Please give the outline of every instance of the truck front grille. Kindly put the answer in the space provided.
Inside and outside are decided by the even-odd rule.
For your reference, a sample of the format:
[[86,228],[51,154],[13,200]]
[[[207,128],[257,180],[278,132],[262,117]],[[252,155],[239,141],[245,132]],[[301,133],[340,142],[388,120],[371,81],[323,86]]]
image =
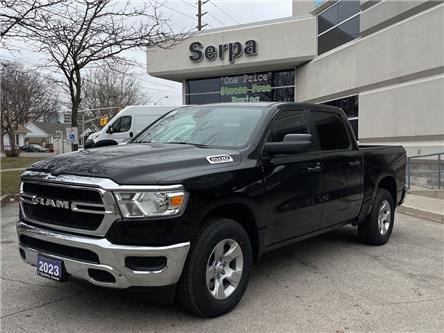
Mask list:
[[68,189],[64,187],[58,186],[49,186],[45,184],[34,183],[24,182],[22,188],[24,193],[37,194],[42,197],[49,198],[56,198],[60,200],[80,201],[83,202],[97,203],[101,204],[102,200],[99,192],[95,190],[82,189],[78,189],[71,187]]
[[103,215],[79,212],[75,212],[71,210],[31,204],[23,201],[23,208],[25,216],[36,221],[57,226],[62,226],[66,227],[90,230],[96,230],[100,225],[103,219]]
[[22,185],[21,198],[21,205],[24,218],[30,222],[45,225],[55,229],[59,229],[83,233],[90,233],[94,234],[100,227],[106,216],[111,219],[110,212],[106,208],[102,198],[102,193],[99,189],[77,186],[59,184],[36,182],[30,182],[24,181]]

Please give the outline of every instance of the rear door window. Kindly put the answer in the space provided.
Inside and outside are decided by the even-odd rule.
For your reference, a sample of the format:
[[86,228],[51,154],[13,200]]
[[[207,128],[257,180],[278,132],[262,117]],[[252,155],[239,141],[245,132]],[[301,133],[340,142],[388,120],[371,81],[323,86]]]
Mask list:
[[348,149],[350,146],[350,140],[344,123],[340,116],[334,113],[329,112],[317,111],[312,111],[311,116],[318,135],[321,150],[339,150]]

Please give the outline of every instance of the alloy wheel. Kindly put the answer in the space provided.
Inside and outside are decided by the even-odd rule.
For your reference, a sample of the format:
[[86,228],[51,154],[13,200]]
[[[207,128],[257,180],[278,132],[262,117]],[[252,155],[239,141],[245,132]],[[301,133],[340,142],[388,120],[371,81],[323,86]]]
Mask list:
[[237,288],[241,280],[243,269],[243,254],[240,246],[234,239],[224,239],[217,244],[211,253],[207,263],[206,272],[206,281],[208,290],[213,297],[219,300],[223,300],[229,297]]
[[389,229],[391,221],[391,208],[389,203],[387,200],[383,200],[380,205],[379,209],[378,218],[378,228],[381,235],[386,235]]

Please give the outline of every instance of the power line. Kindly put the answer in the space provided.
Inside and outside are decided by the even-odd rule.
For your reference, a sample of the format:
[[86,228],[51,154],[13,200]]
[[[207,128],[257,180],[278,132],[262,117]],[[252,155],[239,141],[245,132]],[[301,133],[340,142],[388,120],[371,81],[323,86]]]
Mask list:
[[198,22],[197,27],[196,27],[198,31],[201,31],[207,24],[202,25],[202,17],[208,12],[202,12],[202,5],[207,3],[210,0],[206,0],[202,2],[202,0],[198,0],[197,3],[197,16]]
[[[153,84],[157,86],[161,86],[166,87],[172,89],[181,89],[181,87],[179,86],[173,86],[168,84],[168,83],[151,80],[153,77],[146,78],[146,77],[141,77],[139,78],[148,83],[149,83]],[[144,75],[146,76],[146,74],[142,74]],[[159,80],[161,80],[160,78]]]
[[[202,30],[205,26],[209,26],[210,28],[214,28],[211,24],[207,23],[206,24],[202,24],[201,18],[208,12],[201,13],[202,5],[208,2],[210,0],[204,1],[199,1],[197,5],[196,5],[185,0],[181,0],[181,2],[195,9],[197,9],[198,12],[196,16],[197,16],[198,20],[198,26],[196,27],[198,30]],[[224,23],[220,21],[211,14],[209,12],[208,14],[216,20],[222,24]],[[200,6],[200,13],[199,10],[199,2],[201,2]],[[199,24],[199,16],[200,18],[200,27]],[[186,15],[187,17],[191,18],[193,18],[187,15]]]
[[238,24],[242,24],[230,14],[215,4],[216,3],[210,2],[211,6],[212,5],[227,16],[228,17]]
[[195,5],[192,3],[185,1],[187,0],[182,0],[183,3],[190,6],[194,8],[197,8],[196,5]]
[[171,10],[172,11],[176,12],[177,13],[193,20],[194,22],[195,20],[195,18],[191,16],[179,11],[164,4],[162,6]]
[[172,92],[181,92],[182,90],[182,89],[166,88],[168,87],[162,88],[156,88],[148,86],[142,85],[146,87],[145,88],[152,90],[163,91],[168,91],[168,90]]
[[226,24],[220,20],[216,17],[214,16],[209,12],[208,13],[209,17],[210,16],[218,22],[223,26],[224,26],[225,28]]

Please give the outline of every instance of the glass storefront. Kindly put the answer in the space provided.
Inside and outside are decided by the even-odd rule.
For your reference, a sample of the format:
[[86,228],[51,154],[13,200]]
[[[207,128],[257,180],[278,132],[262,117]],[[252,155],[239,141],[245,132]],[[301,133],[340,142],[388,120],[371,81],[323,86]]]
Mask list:
[[[225,102],[246,102],[279,101],[283,102],[288,101],[293,102],[295,95],[295,70],[285,70],[279,71],[260,72],[237,75],[198,79],[187,80],[185,85],[186,91],[186,104],[201,104]],[[359,99],[357,95],[347,97],[322,103],[325,104],[342,108],[345,112],[352,126],[356,136],[358,139]]]
[[186,104],[199,104],[225,102],[251,102],[274,101],[294,101],[294,90],[295,74],[294,70],[286,70],[284,71],[275,71],[248,73],[239,75],[215,77],[211,78],[188,80],[186,82]]

